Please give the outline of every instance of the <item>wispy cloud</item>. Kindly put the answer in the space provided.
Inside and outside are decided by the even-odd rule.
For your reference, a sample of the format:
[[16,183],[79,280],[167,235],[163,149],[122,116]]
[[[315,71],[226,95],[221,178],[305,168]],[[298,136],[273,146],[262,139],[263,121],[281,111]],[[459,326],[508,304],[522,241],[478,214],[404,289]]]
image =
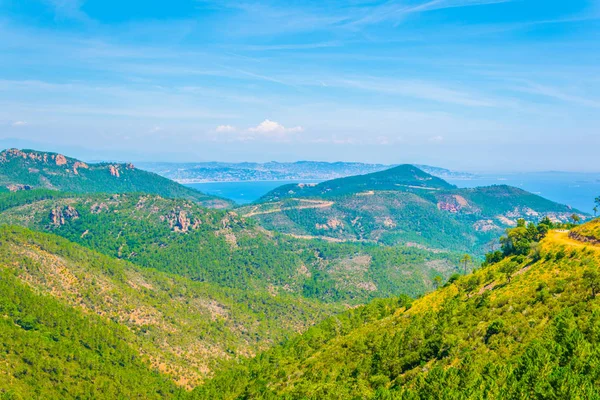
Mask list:
[[29,124],[25,121],[15,121],[10,125],[13,127],[22,127],[27,125]]
[[524,82],[520,85],[512,87],[512,89],[522,92],[545,97],[564,102],[571,103],[576,105],[594,108],[600,108],[600,98],[593,98],[569,93],[560,88],[544,85],[529,81],[522,81]]
[[409,4],[399,1],[389,1],[377,7],[371,8],[369,12],[363,16],[350,21],[345,25],[357,27],[363,25],[375,24],[391,20],[397,23],[409,15],[426,12],[451,8],[467,7],[496,4],[509,2],[515,0],[433,0],[414,4]]
[[451,104],[474,107],[493,107],[498,105],[496,101],[484,96],[457,89],[452,89],[436,83],[417,80],[402,80],[365,77],[354,79],[341,79],[324,82],[329,86],[338,86],[380,93],[384,94],[395,95],[432,101]]
[[215,128],[215,132],[220,133],[229,133],[236,132],[237,129],[234,126],[230,125],[220,125]]
[[336,47],[342,46],[344,42],[338,41],[328,41],[326,42],[307,43],[297,44],[285,44],[263,45],[249,45],[242,47],[242,50],[253,51],[267,51],[290,50],[305,50],[320,49]]

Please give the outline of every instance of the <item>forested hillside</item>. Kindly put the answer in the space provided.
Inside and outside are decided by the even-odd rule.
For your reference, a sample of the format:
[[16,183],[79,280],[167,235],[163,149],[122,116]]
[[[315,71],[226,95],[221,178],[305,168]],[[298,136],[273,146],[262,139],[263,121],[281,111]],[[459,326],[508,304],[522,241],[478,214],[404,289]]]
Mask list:
[[[1,334],[9,365],[8,373],[17,388],[21,386],[30,390],[45,389],[44,379],[59,379],[64,390],[101,390],[105,386],[122,394],[129,390],[138,391],[136,379],[141,379],[150,386],[170,388],[174,386],[163,383],[167,378],[185,388],[192,388],[229,360],[252,355],[304,330],[315,322],[343,309],[343,307],[304,300],[284,293],[276,296],[266,291],[246,291],[229,289],[143,268],[96,253],[61,238],[16,227],[0,227],[0,316],[4,317]],[[91,386],[94,381],[107,379],[112,374],[124,382],[104,382],[95,389]],[[113,366],[122,359],[127,359],[121,367]],[[74,352],[84,358],[72,360]],[[99,371],[86,367],[91,362]],[[79,368],[83,382],[77,382]],[[0,373],[0,380],[10,378]]]
[[254,221],[239,216],[233,212],[206,209],[193,202],[141,194],[97,195],[56,195],[52,192],[30,191],[0,195],[0,223],[20,225],[57,234],[77,243],[111,256],[131,261],[139,265],[226,287],[248,290],[268,290],[273,293],[289,293],[330,302],[361,304],[376,297],[385,297],[402,293],[415,296],[433,288],[435,276],[446,278],[459,268],[459,256],[451,253],[439,253],[417,248],[379,246],[366,243],[334,243],[290,237],[266,231]]
[[196,391],[197,398],[208,399],[228,398],[360,399],[521,398],[600,398],[600,373],[597,366],[600,361],[600,304],[597,296],[600,291],[600,246],[571,239],[566,231],[546,231],[552,223],[546,220],[539,227],[522,225],[503,239],[503,252],[491,254],[484,266],[469,276],[453,279],[441,289],[413,302],[406,298],[377,302],[329,319],[296,338],[220,375]]
[[365,175],[338,179],[314,185],[286,185],[272,191],[256,203],[239,209],[240,214],[257,219],[265,228],[296,235],[334,238],[347,241],[377,242],[390,245],[399,244],[417,245],[438,249],[469,252],[482,255],[497,244],[496,240],[506,228],[514,227],[519,217],[536,222],[545,217],[564,222],[568,221],[574,213],[580,218],[586,218],[585,214],[514,187],[504,186],[494,186],[469,189],[458,189],[439,178],[430,175],[413,166],[403,165],[389,170]]
[[217,208],[225,208],[233,205],[230,201],[205,194],[152,173],[137,169],[131,164],[108,163],[90,164],[58,154],[26,150],[10,149],[0,152],[0,190],[13,192],[41,188],[77,193],[124,193],[141,192],[155,194],[165,197],[189,199],[208,207]]
[[441,179],[426,173],[418,168],[411,165],[402,165],[386,170],[363,175],[356,175],[327,181],[314,185],[293,185],[285,185],[272,191],[263,197],[260,201],[267,201],[290,197],[325,197],[338,196],[374,190],[403,190],[408,189],[429,190],[452,189],[456,187]]
[[88,314],[67,305],[46,294],[41,294],[15,277],[14,271],[0,268],[0,351],[2,355],[0,379],[0,399],[98,398],[143,398],[148,399],[175,398],[178,388],[166,376],[162,376],[144,363],[133,334],[128,329],[102,317]]

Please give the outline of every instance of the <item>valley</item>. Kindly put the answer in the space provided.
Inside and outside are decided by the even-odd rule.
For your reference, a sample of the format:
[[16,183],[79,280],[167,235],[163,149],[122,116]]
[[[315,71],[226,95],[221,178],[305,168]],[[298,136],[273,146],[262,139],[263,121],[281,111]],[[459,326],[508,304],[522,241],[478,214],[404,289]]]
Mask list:
[[[113,176],[110,167],[97,166],[94,174],[75,173],[73,159],[52,153],[9,151],[0,169],[7,190],[0,194],[0,301],[1,331],[7,361],[0,375],[0,396],[7,398],[47,397],[234,398],[348,398],[409,397],[428,390],[431,396],[453,396],[461,385],[471,388],[471,396],[494,392],[486,377],[473,381],[468,378],[494,365],[503,365],[492,378],[517,396],[526,386],[517,372],[524,352],[536,351],[535,343],[557,327],[549,320],[577,306],[587,299],[580,288],[591,283],[578,272],[580,267],[591,277],[600,253],[597,219],[576,227],[573,215],[583,221],[591,216],[507,185],[462,190],[414,166],[402,165],[388,170],[313,184],[281,186],[250,205],[236,206],[153,175],[152,191],[145,192],[135,169]],[[586,376],[580,393],[589,395],[594,376]],[[526,325],[516,312],[530,316]],[[549,375],[542,375],[543,382],[553,382]]]
[[545,1],[487,0],[232,1],[214,0],[0,0],[0,400],[600,400],[600,74],[600,0]]
[[593,368],[600,356],[595,345],[599,306],[596,294],[599,283],[597,270],[600,259],[600,246],[578,241],[569,237],[567,232],[551,231],[541,242],[535,256],[512,256],[483,268],[471,275],[457,279],[435,292],[415,301],[405,298],[379,302],[332,318],[309,330],[306,334],[231,371],[223,374],[196,391],[197,398],[236,398],[252,392],[252,398],[302,398],[308,396],[323,398],[411,398],[415,396],[430,398],[481,397],[529,397],[532,393],[544,397],[571,398],[575,396],[595,398],[600,377]]

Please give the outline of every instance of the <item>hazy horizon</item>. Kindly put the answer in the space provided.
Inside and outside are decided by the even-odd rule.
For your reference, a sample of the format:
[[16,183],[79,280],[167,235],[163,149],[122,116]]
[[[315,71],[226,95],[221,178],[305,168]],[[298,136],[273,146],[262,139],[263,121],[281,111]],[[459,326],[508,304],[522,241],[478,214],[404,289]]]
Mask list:
[[26,149],[58,153],[84,161],[93,163],[98,162],[143,163],[182,163],[186,164],[203,163],[256,163],[263,164],[273,162],[283,163],[316,162],[337,163],[335,162],[374,164],[389,166],[404,164],[423,165],[451,170],[451,171],[478,174],[516,174],[523,173],[527,174],[544,173],[593,174],[600,174],[600,167],[596,170],[584,170],[528,169],[490,169],[456,168],[451,165],[444,165],[417,161],[411,162],[401,160],[391,163],[361,161],[352,159],[334,159],[330,160],[301,158],[284,160],[280,159],[253,159],[239,160],[201,159],[193,155],[177,154],[142,154],[130,153],[134,157],[129,157],[126,153],[98,151],[81,147],[57,146],[49,143],[31,142],[8,138],[10,139],[0,139],[0,151],[11,148]]

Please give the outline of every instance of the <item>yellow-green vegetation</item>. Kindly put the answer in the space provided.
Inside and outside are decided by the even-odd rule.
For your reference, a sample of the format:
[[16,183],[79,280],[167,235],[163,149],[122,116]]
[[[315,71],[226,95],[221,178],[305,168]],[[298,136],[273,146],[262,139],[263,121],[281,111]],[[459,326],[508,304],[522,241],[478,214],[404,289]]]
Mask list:
[[[528,251],[507,250],[508,258],[491,259],[484,267],[467,276],[453,278],[442,288],[411,303],[404,299],[369,305],[332,318],[308,330],[305,334],[219,375],[194,393],[199,399],[256,399],[372,399],[508,398],[589,399],[600,398],[600,302],[597,297],[600,287],[600,246],[571,239],[568,232],[554,230],[547,233],[543,227],[539,230],[545,238],[539,243],[531,242]],[[518,242],[529,235],[511,235]],[[579,228],[585,230],[594,225]]]
[[518,219],[522,218],[536,222],[545,217],[566,222],[573,216],[584,218],[585,214],[517,188],[503,185],[465,189],[460,189],[411,165],[402,165],[385,171],[327,181],[316,185],[285,185],[270,192],[256,203],[237,209],[242,214],[258,220],[265,228],[298,236],[322,237],[336,240],[376,242],[388,245],[403,244],[418,245],[430,248],[466,252],[482,255],[489,250],[490,244],[507,228],[515,226]]
[[167,199],[153,195],[140,194],[92,195],[55,195],[51,192],[29,191],[0,195],[0,223],[18,225],[53,233],[110,256],[131,261],[138,265],[184,276],[196,281],[208,282],[230,288],[294,294],[298,296],[348,304],[362,304],[374,298],[405,294],[415,296],[433,288],[433,279],[439,275],[446,278],[457,270],[459,256],[449,253],[435,253],[426,249],[383,246],[365,243],[333,243],[295,238],[267,231],[251,219],[241,217],[234,212],[221,210],[209,210],[190,201],[179,199]]
[[578,240],[592,243],[593,244],[600,244],[600,219],[595,219],[589,223],[579,226],[571,230],[570,236]]
[[231,207],[233,203],[228,200],[205,194],[177,183],[153,173],[137,169],[131,164],[108,163],[90,164],[59,154],[29,150],[8,149],[0,152],[0,191],[25,191],[35,189],[48,189],[58,191],[80,193],[128,193],[141,192],[154,194],[166,197],[188,199],[208,207],[217,208]]
[[[0,363],[0,389],[9,387],[24,388],[23,393],[33,394],[40,390],[40,398],[63,397],[57,392],[52,397],[44,388],[54,380],[58,390],[64,390],[65,397],[75,397],[79,386],[85,391],[100,390],[107,385],[123,394],[130,389],[136,394],[136,381],[119,381],[130,367],[145,371],[144,381],[157,391],[163,379],[168,378],[182,388],[192,388],[229,360],[248,357],[304,330],[315,322],[342,310],[340,306],[328,305],[283,294],[275,296],[267,292],[226,289],[145,268],[140,268],[126,261],[112,259],[52,235],[34,232],[18,227],[0,227],[0,317],[2,324],[0,336],[6,339],[0,353],[5,355]],[[86,343],[88,337],[94,341],[89,350],[91,359],[80,343]],[[111,386],[104,382],[112,373],[119,378]],[[77,350],[62,352],[65,339]],[[122,352],[127,361],[121,361],[116,351]],[[6,292],[6,286],[16,285],[17,289]],[[85,353],[80,359],[73,351]],[[100,369],[97,376],[93,376],[96,366]],[[98,389],[93,389],[93,382],[99,382]],[[30,321],[26,328],[21,321]],[[69,322],[76,325],[69,331]],[[142,372],[131,372],[136,377]],[[106,360],[95,360],[107,356]]]
[[121,325],[101,317],[84,313],[63,303],[48,295],[41,294],[15,277],[12,271],[0,269],[0,398],[4,400],[49,399],[135,398],[152,399],[175,398],[179,390],[168,378],[150,369],[137,348],[134,334]]

